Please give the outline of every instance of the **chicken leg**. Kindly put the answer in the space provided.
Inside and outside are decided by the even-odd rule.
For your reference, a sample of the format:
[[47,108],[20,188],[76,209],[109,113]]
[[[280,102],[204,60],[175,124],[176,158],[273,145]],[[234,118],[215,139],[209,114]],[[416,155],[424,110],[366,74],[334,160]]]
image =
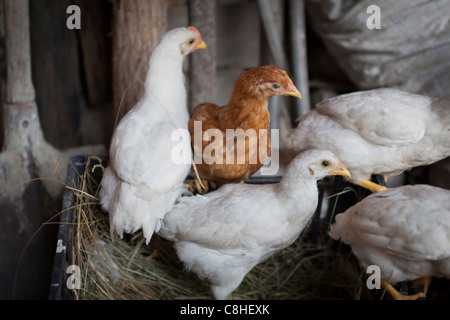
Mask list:
[[421,292],[418,293],[413,295],[406,295],[406,296],[398,292],[392,285],[387,282],[383,281],[381,281],[381,286],[388,291],[395,301],[396,300],[417,300],[418,298],[425,297],[425,293]]
[[420,285],[422,286],[422,290],[424,294],[427,294],[427,292],[431,283],[432,279],[432,277],[430,276],[425,276],[418,279],[413,282],[413,286],[415,284],[420,286]]
[[362,187],[366,189],[367,189],[373,193],[378,193],[376,192],[382,191],[388,189],[386,186],[383,186],[381,185],[368,180],[360,180],[346,179],[350,182],[354,184]]

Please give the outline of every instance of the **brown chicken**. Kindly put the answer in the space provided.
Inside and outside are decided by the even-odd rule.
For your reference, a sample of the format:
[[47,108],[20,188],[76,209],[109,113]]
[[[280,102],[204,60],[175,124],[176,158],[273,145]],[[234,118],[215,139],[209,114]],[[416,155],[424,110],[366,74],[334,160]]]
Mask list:
[[191,112],[189,126],[194,154],[195,167],[201,180],[220,184],[243,181],[260,169],[271,155],[271,145],[269,129],[270,117],[268,109],[268,98],[277,95],[288,95],[301,98],[301,95],[285,71],[275,66],[261,66],[244,72],[240,75],[234,85],[230,101],[227,105],[220,107],[212,103],[204,103],[199,105]]

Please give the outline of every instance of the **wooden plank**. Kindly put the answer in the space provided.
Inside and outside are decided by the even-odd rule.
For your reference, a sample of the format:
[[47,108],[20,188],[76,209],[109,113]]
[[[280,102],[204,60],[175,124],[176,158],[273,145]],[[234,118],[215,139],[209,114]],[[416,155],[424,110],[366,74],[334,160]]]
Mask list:
[[216,76],[217,56],[216,45],[217,41],[216,36],[216,1],[190,0],[188,4],[189,6],[189,20],[190,25],[195,26],[200,32],[204,41],[208,46],[206,50],[201,50],[190,56],[190,76],[189,105],[191,111],[197,105],[204,102],[216,102]]
[[80,62],[77,35],[78,30],[69,30],[66,25],[66,21],[69,16],[66,11],[71,2],[70,0],[34,0],[29,2],[30,8],[30,28],[32,80],[36,91],[36,102],[38,106],[41,126],[47,141],[59,149],[65,149],[78,144],[77,135],[80,123],[82,91],[82,80],[80,74]]
[[76,3],[80,6],[81,12],[81,31],[77,32],[80,42],[84,75],[85,81],[88,106],[93,107],[112,100],[112,84],[111,79],[112,75],[111,56],[111,43],[110,32],[111,22],[110,17],[111,5],[109,1],[105,0],[99,0],[95,1],[89,0],[78,0]]
[[113,25],[112,30],[112,54],[113,98],[114,112],[117,117],[117,121],[129,110],[133,107],[143,94],[144,88],[142,84],[145,80],[148,70],[148,65],[151,53],[163,34],[167,31],[167,2],[164,0],[128,0],[124,1],[114,0],[112,8]]

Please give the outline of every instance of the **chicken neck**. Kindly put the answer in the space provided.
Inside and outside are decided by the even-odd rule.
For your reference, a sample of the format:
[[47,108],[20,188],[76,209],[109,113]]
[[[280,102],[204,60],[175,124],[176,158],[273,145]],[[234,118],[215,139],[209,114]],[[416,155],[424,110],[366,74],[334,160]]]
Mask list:
[[[184,57],[179,54],[175,54],[168,52],[162,48],[157,48],[153,53],[149,65],[149,71],[145,83],[145,95],[143,98],[144,103],[140,104],[141,109],[146,109],[147,105],[160,106],[146,111],[151,113],[153,118],[159,117],[157,115],[166,116],[169,114],[175,115],[179,115],[184,112],[186,115],[182,117],[184,122],[189,117],[186,106],[186,92],[184,84],[184,76],[182,68]],[[154,103],[145,103],[153,100]]]
[[[286,211],[296,216],[301,212],[311,212],[311,214],[302,218],[302,220],[309,221],[313,214],[317,205],[318,194],[317,179],[309,174],[302,174],[302,172],[291,172],[294,170],[290,170],[290,172],[285,172],[282,179],[276,188],[277,197],[286,209]],[[314,201],[308,201],[308,199],[314,199]],[[307,205],[310,208],[306,208]],[[303,208],[300,211],[299,208]]]

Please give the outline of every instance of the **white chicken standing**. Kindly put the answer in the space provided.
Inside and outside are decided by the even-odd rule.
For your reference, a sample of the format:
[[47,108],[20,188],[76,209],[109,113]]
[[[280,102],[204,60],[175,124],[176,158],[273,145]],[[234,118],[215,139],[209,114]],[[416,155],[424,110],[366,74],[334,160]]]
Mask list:
[[282,147],[290,151],[292,158],[300,152],[312,148],[329,150],[335,153],[352,175],[351,182],[376,192],[386,188],[368,181],[372,174],[395,175],[417,166],[427,165],[450,156],[450,96],[433,99],[425,96],[409,93],[395,89],[384,88],[351,93],[324,100],[304,116],[298,126],[283,140]]
[[331,225],[329,234],[333,239],[342,241],[351,246],[353,252],[365,270],[371,265],[375,265],[380,268],[381,276],[381,285],[387,289],[395,299],[415,299],[425,294],[421,293],[410,296],[404,296],[397,292],[389,283],[395,284],[402,281],[413,280],[425,277],[424,293],[426,293],[430,277],[450,277],[450,191],[427,185],[405,185],[405,186],[389,189],[370,195],[343,213],[337,215],[335,224]]
[[[142,228],[147,245],[155,231],[159,230],[161,220],[182,192],[182,184],[190,169],[190,162],[171,159],[173,151],[180,142],[171,140],[176,129],[184,129],[188,133],[189,114],[187,109],[186,92],[182,67],[185,56],[198,49],[207,47],[197,29],[193,27],[173,29],[164,35],[152,53],[149,64],[149,69],[145,84],[145,93],[138,103],[121,119],[113,134],[109,153],[110,159],[109,165],[105,170],[99,195],[103,209],[109,212],[111,231],[123,236],[123,232],[132,233]],[[184,157],[191,159],[190,136],[182,140]]]
[[207,278],[210,282],[215,299],[226,299],[239,285],[247,273],[256,265],[280,250],[292,244],[310,221],[318,205],[318,194],[317,181],[328,175],[349,175],[348,171],[331,152],[318,150],[309,150],[297,156],[288,166],[281,181],[276,184],[255,185],[247,184],[227,184],[210,193],[188,197],[181,197],[171,211],[165,216],[159,235],[176,242],[174,246],[178,256],[184,263],[187,269],[195,272],[202,279]]

